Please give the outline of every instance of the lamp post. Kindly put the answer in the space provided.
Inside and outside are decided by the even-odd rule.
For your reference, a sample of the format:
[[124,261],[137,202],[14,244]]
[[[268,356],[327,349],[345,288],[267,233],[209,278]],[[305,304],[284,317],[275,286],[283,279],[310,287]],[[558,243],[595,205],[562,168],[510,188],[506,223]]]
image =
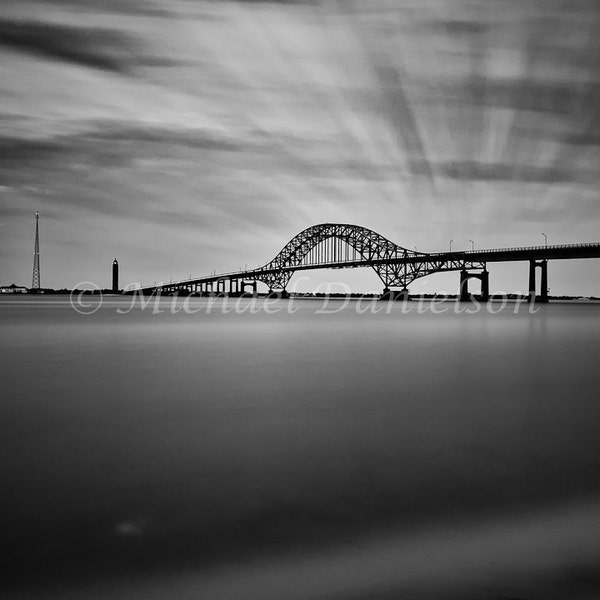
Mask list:
[[548,238],[546,234],[542,232],[541,235],[544,236],[545,241],[545,245],[547,248],[548,242]]
[[452,244],[455,240],[453,239],[449,241],[449,249],[451,253],[452,250]]
[[469,240],[470,244],[471,242],[472,249],[471,247],[472,251],[474,251],[475,247],[474,249],[474,242],[473,240]]

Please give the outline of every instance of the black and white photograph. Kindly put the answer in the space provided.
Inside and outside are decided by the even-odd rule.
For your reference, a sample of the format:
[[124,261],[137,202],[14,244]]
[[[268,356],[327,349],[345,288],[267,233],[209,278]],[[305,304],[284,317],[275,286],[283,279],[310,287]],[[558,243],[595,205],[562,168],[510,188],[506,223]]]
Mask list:
[[0,0],[0,600],[600,600],[600,0]]

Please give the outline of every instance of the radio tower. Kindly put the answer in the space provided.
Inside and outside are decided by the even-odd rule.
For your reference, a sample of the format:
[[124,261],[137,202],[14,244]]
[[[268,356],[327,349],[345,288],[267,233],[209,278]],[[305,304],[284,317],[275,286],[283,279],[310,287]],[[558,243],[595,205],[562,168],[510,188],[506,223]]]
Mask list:
[[32,285],[32,289],[40,289],[40,273],[39,250],[39,215],[36,211],[36,229],[35,238],[34,255],[33,270]]

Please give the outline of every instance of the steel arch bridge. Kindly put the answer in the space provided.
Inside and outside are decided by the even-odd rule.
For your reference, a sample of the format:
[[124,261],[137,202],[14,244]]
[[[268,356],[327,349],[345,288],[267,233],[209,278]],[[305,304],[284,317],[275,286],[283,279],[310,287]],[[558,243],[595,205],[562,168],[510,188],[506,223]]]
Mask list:
[[427,253],[409,250],[365,227],[349,224],[324,223],[309,227],[292,238],[271,261],[258,268],[142,287],[140,291],[144,293],[164,292],[205,293],[225,293],[228,281],[230,294],[243,293],[249,285],[256,292],[256,282],[262,282],[273,292],[286,293],[286,287],[295,272],[314,269],[370,267],[376,272],[384,286],[384,293],[394,289],[406,294],[409,285],[417,279],[434,273],[446,271],[461,271],[460,294],[464,299],[468,294],[468,280],[475,277],[482,281],[482,297],[489,296],[488,262],[530,261],[529,293],[535,295],[535,272],[538,267],[542,269],[542,299],[547,298],[547,260],[552,259],[562,259],[600,257],[600,243],[553,246],[542,246],[449,252]]
[[425,259],[428,255],[409,250],[398,245],[370,229],[358,225],[325,223],[309,227],[292,238],[272,260],[259,269],[262,273],[255,278],[264,283],[272,290],[285,289],[295,271],[316,268],[332,267],[338,268],[364,266],[373,268],[386,288],[395,288],[406,289],[411,282],[435,270],[444,270],[442,265],[429,265]]

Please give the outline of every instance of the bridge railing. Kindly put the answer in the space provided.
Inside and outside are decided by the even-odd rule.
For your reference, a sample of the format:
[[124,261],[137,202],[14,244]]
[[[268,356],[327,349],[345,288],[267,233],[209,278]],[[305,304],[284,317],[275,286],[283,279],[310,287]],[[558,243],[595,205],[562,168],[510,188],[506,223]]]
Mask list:
[[[455,252],[453,254],[459,253],[462,254],[475,254],[488,253],[507,252],[530,251],[548,250],[559,249],[580,248],[599,247],[600,243],[583,243],[579,244],[572,244],[552,245],[517,247],[512,247],[493,249],[470,250]],[[449,254],[447,251],[442,254]]]

